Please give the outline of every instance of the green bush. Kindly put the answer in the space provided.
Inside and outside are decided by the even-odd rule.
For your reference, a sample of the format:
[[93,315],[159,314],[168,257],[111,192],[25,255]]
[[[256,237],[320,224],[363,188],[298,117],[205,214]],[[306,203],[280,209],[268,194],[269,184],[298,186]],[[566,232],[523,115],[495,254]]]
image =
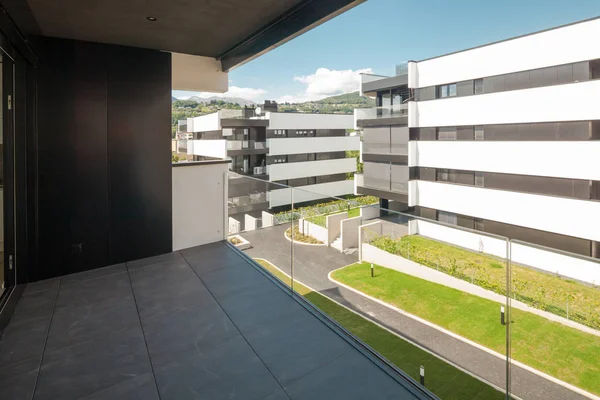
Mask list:
[[[388,236],[380,236],[370,241],[373,246],[390,253],[404,257],[422,265],[432,268],[505,296],[507,292],[506,287],[506,260],[486,254],[475,252],[416,235],[408,235],[396,240]],[[553,274],[544,273],[528,267],[512,263],[512,289],[510,294],[512,298],[539,309],[553,313],[596,329],[600,329],[600,290],[595,287],[562,278]]]
[[345,211],[362,206],[370,205],[378,202],[378,198],[371,196],[361,196],[345,200],[336,200],[311,206],[297,208],[289,211],[286,211],[275,214],[275,223],[279,224],[302,218],[306,218],[306,219],[319,216],[325,216],[333,213]]

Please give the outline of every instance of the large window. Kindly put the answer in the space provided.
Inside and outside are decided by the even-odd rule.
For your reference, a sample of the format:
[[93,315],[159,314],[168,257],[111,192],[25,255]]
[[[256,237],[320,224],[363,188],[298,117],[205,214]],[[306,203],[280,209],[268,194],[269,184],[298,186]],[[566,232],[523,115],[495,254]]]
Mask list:
[[437,87],[437,98],[440,98],[453,97],[457,95],[457,87],[456,83],[452,83],[452,84],[441,85]]
[[440,140],[456,140],[457,138],[457,132],[456,127],[439,127],[437,131],[437,139]]

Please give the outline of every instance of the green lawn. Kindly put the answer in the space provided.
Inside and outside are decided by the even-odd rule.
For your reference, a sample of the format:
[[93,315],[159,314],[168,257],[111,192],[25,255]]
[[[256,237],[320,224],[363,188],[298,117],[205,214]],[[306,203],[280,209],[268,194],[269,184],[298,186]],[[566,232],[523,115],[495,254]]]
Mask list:
[[[371,244],[383,250],[403,257],[473,283],[500,294],[506,295],[506,264],[504,260],[490,255],[472,251],[418,235],[408,235],[398,239],[382,236],[372,240]],[[534,307],[554,313],[563,317],[567,316],[567,302],[569,305],[569,318],[594,328],[600,329],[600,289],[570,280],[522,266],[513,263],[511,268],[513,297]]]
[[[412,377],[417,380],[419,379],[419,366],[424,365],[426,372],[426,384],[427,388],[443,399],[465,399],[484,400],[503,399],[504,395],[500,392],[426,352],[416,347],[365,319],[337,304],[326,297],[296,282],[294,286],[295,290],[355,335]],[[262,266],[289,286],[290,278],[275,268],[268,261],[256,260]]]
[[[317,225],[324,227],[326,227],[326,217],[330,215],[336,214],[341,212],[337,212],[333,213],[320,215],[313,217],[307,218],[308,221]],[[348,210],[348,218],[352,218],[355,217],[360,216],[360,207],[359,207]]]
[[[333,273],[332,278],[449,330],[500,353],[505,354],[505,327],[500,324],[499,303],[495,302],[379,266],[375,266],[375,278],[370,278],[370,263],[363,262],[346,267]],[[511,331],[512,358],[555,377],[596,394],[600,394],[600,337],[585,333],[533,314],[513,309]]]

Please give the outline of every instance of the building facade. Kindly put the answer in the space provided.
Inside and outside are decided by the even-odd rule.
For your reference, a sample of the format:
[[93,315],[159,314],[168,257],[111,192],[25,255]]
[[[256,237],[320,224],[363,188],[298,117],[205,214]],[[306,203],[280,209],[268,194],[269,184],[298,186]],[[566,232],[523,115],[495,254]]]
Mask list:
[[423,217],[585,256],[600,257],[600,110],[600,47],[584,44],[600,34],[600,19],[593,19],[417,62],[411,61],[400,67],[394,77],[362,75],[361,92],[377,98],[378,108],[355,111],[356,123],[364,132],[362,155],[365,173],[357,178],[357,193],[376,195],[400,211],[408,211]]
[[258,114],[253,107],[240,110],[226,110],[182,121],[179,126],[195,136],[187,142],[187,152],[195,157],[206,156],[231,159],[230,170],[242,176],[230,180],[229,190],[230,214],[253,212],[289,206],[291,202],[290,191],[276,184],[302,188],[296,193],[295,204],[322,199],[332,196],[341,196],[354,193],[353,180],[347,180],[347,174],[356,172],[356,158],[346,158],[346,151],[359,150],[360,140],[358,136],[349,136],[345,133],[354,126],[352,115],[287,113],[278,113],[276,103],[267,101]]

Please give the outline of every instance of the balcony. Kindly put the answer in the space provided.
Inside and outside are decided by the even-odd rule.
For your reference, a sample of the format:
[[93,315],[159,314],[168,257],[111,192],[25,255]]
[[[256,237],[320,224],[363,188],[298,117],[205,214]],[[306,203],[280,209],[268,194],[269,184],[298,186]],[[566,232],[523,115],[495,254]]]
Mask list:
[[426,398],[418,390],[404,386],[382,363],[371,360],[353,338],[318,314],[309,304],[300,300],[254,262],[223,242],[219,242],[118,265],[34,283],[26,287],[0,343],[0,358],[5,369],[2,378],[4,398],[50,399],[55,398],[138,398],[149,399],[227,398],[237,392],[244,398],[262,399],[273,398],[311,399],[325,394],[338,398],[382,398]]
[[355,109],[354,112],[356,127],[361,128],[370,126],[385,125],[408,125],[408,104],[399,104],[397,105],[386,106],[380,107]]

